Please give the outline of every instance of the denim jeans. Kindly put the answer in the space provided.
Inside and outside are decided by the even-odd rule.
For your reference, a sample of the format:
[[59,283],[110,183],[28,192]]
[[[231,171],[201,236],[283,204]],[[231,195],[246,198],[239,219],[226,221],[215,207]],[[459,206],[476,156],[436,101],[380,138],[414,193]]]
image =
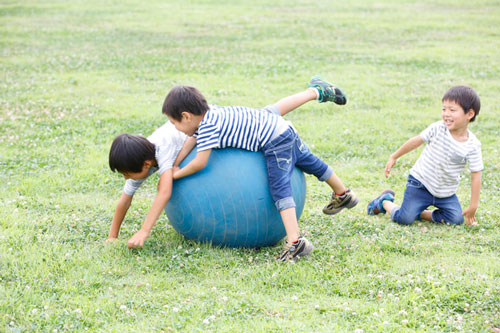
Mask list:
[[310,152],[309,148],[304,144],[294,129],[290,127],[283,133],[265,145],[261,150],[265,154],[270,189],[271,195],[279,211],[296,206],[292,196],[291,180],[291,176],[295,166],[307,173],[315,175],[320,181],[325,181],[332,175],[333,171],[330,167]]
[[432,195],[421,182],[411,175],[409,175],[404,195],[403,201],[400,207],[394,208],[391,213],[391,219],[399,224],[408,225],[412,224],[416,220],[420,220],[420,213],[432,205],[437,208],[432,213],[432,220],[437,223],[460,224],[464,222],[464,218],[462,215],[462,209],[456,194],[445,198],[439,198]]

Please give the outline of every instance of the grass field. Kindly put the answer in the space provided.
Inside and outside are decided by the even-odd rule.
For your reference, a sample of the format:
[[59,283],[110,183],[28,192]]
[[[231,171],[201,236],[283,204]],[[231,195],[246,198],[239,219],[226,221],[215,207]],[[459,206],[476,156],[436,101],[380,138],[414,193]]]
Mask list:
[[[500,3],[496,1],[384,1],[356,0],[344,2],[276,1],[20,1],[1,0],[0,11],[0,331],[12,332],[37,331],[283,331],[296,332],[357,331],[489,331],[500,326],[500,160],[499,155],[500,27]],[[129,251],[125,242],[138,230],[154,198],[157,175],[137,193],[116,244],[105,244],[114,208],[123,186],[123,177],[110,171],[106,161],[112,139],[121,132],[148,135],[167,120],[160,112],[164,97],[170,88],[179,83],[196,85],[212,104],[263,106],[302,89],[313,74],[319,74],[342,86],[350,99],[346,107],[310,103],[288,116],[307,144],[360,196],[361,204],[332,218],[320,213],[329,196],[328,187],[308,176],[306,208],[298,224],[317,248],[311,257],[292,265],[273,261],[281,246],[257,250],[217,248],[185,240],[171,228],[165,215],[160,218],[143,250]],[[421,149],[401,158],[387,181],[382,173],[389,154],[440,117],[441,97],[454,84],[469,84],[480,93],[482,111],[470,128],[482,142],[484,168],[477,227],[448,226],[419,223],[403,228],[383,216],[367,217],[366,204],[384,188],[392,187],[400,203],[406,178]],[[470,199],[470,176],[464,171],[458,193],[464,207]]]

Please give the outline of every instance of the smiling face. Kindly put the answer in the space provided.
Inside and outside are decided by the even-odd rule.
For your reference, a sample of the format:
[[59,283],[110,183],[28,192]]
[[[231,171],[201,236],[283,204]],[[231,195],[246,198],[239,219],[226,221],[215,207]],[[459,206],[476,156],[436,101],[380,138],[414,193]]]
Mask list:
[[458,133],[462,132],[466,130],[469,122],[474,116],[474,111],[471,109],[466,112],[464,110],[459,104],[454,101],[448,100],[444,100],[442,106],[442,118],[444,123],[448,129],[452,133]]

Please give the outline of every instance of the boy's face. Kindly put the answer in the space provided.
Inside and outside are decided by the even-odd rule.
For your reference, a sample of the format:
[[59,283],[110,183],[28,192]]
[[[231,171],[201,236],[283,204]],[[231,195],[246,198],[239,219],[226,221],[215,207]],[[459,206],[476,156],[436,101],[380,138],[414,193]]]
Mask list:
[[151,161],[146,161],[143,166],[142,170],[139,172],[120,172],[124,177],[126,180],[131,179],[135,180],[148,178],[147,177],[148,173],[151,166],[151,163],[148,163]]
[[465,113],[464,110],[458,103],[448,100],[444,100],[442,106],[442,118],[446,126],[450,132],[466,129],[470,120],[474,116],[474,112],[472,109]]
[[170,117],[168,117],[169,121],[174,125],[177,130],[182,132],[189,136],[191,136],[195,133],[198,128],[199,123],[201,119],[197,119],[201,116],[196,116],[190,113],[186,112],[182,112],[182,117],[180,121],[174,119]]

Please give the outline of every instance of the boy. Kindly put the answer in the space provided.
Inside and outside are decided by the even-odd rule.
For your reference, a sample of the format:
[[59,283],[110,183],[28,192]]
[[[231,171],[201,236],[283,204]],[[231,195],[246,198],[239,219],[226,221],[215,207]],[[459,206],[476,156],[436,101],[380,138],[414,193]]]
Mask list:
[[[426,142],[426,147],[410,172],[402,203],[400,207],[394,204],[394,191],[386,190],[368,204],[367,210],[369,215],[374,215],[387,212],[393,221],[405,225],[410,225],[416,220],[422,219],[437,223],[462,224],[465,216],[466,225],[472,225],[476,222],[475,213],[478,207],[481,181],[481,173],[483,166],[480,141],[468,130],[469,123],[474,121],[480,110],[480,98],[472,88],[465,86],[454,86],[447,91],[442,99],[442,120],[432,124],[419,135],[410,139],[391,155],[385,167],[385,173],[386,179],[399,157],[415,149]],[[470,204],[463,212],[457,197],[455,193],[458,187],[460,174],[468,162],[471,175],[471,195]],[[431,205],[437,208],[432,211],[426,209]]]
[[128,248],[141,248],[148,237],[150,232],[171,196],[172,186],[173,165],[178,165],[190,150],[183,148],[184,143],[189,146],[189,141],[195,139],[188,139],[186,135],[176,130],[172,123],[166,123],[147,138],[125,133],[116,137],[112,144],[109,155],[109,165],[112,171],[117,171],[123,175],[126,180],[122,195],[116,207],[108,237],[108,242],[118,238],[120,227],[131,203],[135,192],[149,176],[158,171],[160,175],[157,193],[152,206],[140,230],[129,239]]
[[174,168],[174,179],[185,177],[204,168],[208,160],[211,149],[218,148],[232,147],[255,151],[262,151],[266,158],[271,195],[280,214],[287,234],[287,241],[281,254],[277,259],[281,261],[293,261],[310,253],[313,249],[312,244],[304,237],[300,235],[296,217],[295,206],[291,191],[290,178],[295,165],[305,172],[314,175],[321,181],[326,181],[333,191],[330,203],[322,210],[326,214],[336,214],[344,208],[352,208],[359,202],[353,192],[345,187],[330,167],[313,154],[300,139],[291,123],[284,120],[282,116],[309,101],[314,100],[321,102],[329,101],[341,105],[346,104],[346,97],[340,89],[316,76],[311,79],[307,90],[285,98],[263,109],[253,109],[245,107],[227,107],[209,106],[201,93],[195,87],[181,86],[174,87],[166,97],[163,107],[163,111],[176,128],[190,136],[195,136],[197,141],[197,156],[182,169]]

